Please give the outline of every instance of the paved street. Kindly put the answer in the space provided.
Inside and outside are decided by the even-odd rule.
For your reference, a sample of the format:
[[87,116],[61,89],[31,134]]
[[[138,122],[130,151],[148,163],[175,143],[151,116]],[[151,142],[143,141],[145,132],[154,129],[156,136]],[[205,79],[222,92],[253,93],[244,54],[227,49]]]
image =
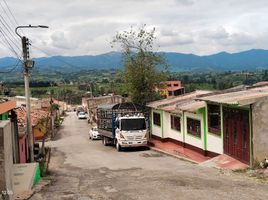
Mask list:
[[241,175],[237,173],[224,172],[211,168],[201,167],[197,165],[171,157],[150,150],[142,149],[128,150],[121,152],[117,152],[115,148],[110,146],[106,147],[102,145],[101,141],[92,141],[88,139],[88,135],[89,127],[86,120],[78,120],[75,113],[68,113],[69,117],[66,117],[62,127],[58,134],[58,139],[49,143],[52,148],[52,156],[50,165],[51,175],[53,179],[52,184],[46,187],[40,192],[35,194],[31,199],[36,200],[46,199],[55,200],[53,199],[108,200],[170,200],[181,199],[194,200],[196,199],[225,200],[229,199],[240,200],[268,199],[268,184],[264,184],[258,181]]

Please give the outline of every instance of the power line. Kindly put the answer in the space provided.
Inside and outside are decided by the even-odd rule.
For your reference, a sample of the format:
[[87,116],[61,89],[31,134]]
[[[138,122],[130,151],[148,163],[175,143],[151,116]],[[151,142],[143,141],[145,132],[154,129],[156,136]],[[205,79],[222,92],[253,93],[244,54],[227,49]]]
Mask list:
[[[7,15],[10,21],[14,26],[14,28],[17,26],[19,26],[19,24],[13,13],[10,8],[6,1],[7,0],[3,0],[3,1],[5,4],[5,5],[7,8],[9,12],[12,17],[13,21],[14,19],[14,24],[12,21],[8,15]],[[25,35],[23,30],[22,29],[22,33]],[[5,9],[1,6],[3,10]],[[5,13],[7,14],[6,11]]]
[[2,15],[0,13],[0,17],[2,20],[1,21],[3,22],[1,22],[8,32],[12,35],[15,40],[16,40],[20,39],[18,37],[14,37],[16,36],[14,31],[15,29],[16,28],[13,29],[8,23]]
[[11,49],[6,41],[0,40],[0,41],[3,45],[4,46],[11,51],[11,53],[15,55],[15,57],[19,58],[17,57],[17,53],[15,52]]
[[[8,10],[12,17],[16,25],[14,26],[19,26],[19,24],[15,17],[14,16],[10,8],[5,0],[3,0],[5,4],[8,9]],[[11,20],[10,19],[10,21],[11,21]]]
[[[19,66],[20,62],[20,59],[13,68],[7,71],[0,71],[0,73],[9,73],[13,71]],[[6,67],[7,67],[7,66],[6,65]]]
[[[7,17],[11,23],[12,25],[8,25],[10,24],[6,21],[8,20],[5,20],[4,16],[0,14],[0,16],[3,22],[2,23],[6,29],[15,40],[19,39],[16,37],[15,38],[14,28],[10,27],[13,25],[14,25],[15,28],[17,26],[15,25],[14,24],[14,23],[11,19],[6,11],[2,5],[0,1],[0,7],[1,5],[2,9]],[[4,21],[4,25],[3,23]]]
[[[16,46],[19,51],[21,51],[21,50],[17,43],[18,42],[17,39],[17,37],[16,39],[12,33],[3,22],[1,19],[0,20],[0,22],[3,26],[7,30],[9,34],[6,33],[3,28],[0,27],[3,32],[4,34],[5,32],[6,37],[8,37],[11,42],[12,42],[14,46]],[[13,38],[17,41],[14,42],[14,41],[11,37],[10,39],[10,35],[14,37]],[[1,18],[3,19],[1,15],[0,14],[0,18]]]
[[4,33],[3,32],[1,26],[0,28],[0,32],[3,36],[5,40],[4,40],[9,47],[8,47],[15,55],[19,60],[20,58],[20,57],[16,51],[14,49],[10,43],[7,39]]
[[[20,59],[20,57],[16,50],[13,48],[16,48],[19,52],[21,51],[21,47],[18,45],[19,39],[15,34],[14,32],[15,28],[12,27],[13,24],[16,28],[16,25],[17,21],[14,16],[6,1],[4,0],[3,0],[8,10],[8,12],[6,10],[0,0],[0,5],[3,11],[3,12],[6,16],[8,19],[7,21],[6,19],[5,19],[3,14],[0,14],[0,23],[2,24],[2,28],[0,27],[1,34],[3,35],[3,41],[0,41],[13,53],[14,53],[17,58]],[[8,23],[8,20],[10,20],[9,21],[11,24]],[[10,14],[8,14],[9,11]],[[10,17],[11,15],[12,17],[12,18]],[[11,20],[13,19],[14,21]]]

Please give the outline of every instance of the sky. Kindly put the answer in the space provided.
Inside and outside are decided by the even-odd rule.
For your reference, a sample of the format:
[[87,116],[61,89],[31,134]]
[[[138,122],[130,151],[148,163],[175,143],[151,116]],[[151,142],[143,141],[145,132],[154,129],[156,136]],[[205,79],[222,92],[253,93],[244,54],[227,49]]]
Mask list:
[[[95,55],[113,51],[120,51],[119,47],[117,48],[112,48],[110,43],[117,32],[128,30],[131,26],[138,27],[145,23],[148,30],[156,27],[155,51],[161,51],[185,53],[190,53],[198,55],[209,55],[224,51],[232,53],[253,49],[268,49],[268,0],[46,0],[42,1],[32,0],[0,0],[0,14],[10,26],[13,31],[17,25],[36,25],[40,24],[49,26],[49,29],[27,29],[19,30],[19,34],[27,36],[31,41],[32,45],[31,52],[32,57],[37,57],[61,55],[69,56],[84,55]],[[7,48],[4,42],[0,43],[0,57],[10,56],[14,56],[14,52]],[[7,16],[8,12],[5,2],[7,3],[17,22],[10,23],[13,18]],[[14,42],[20,46],[16,49],[14,46],[15,51],[19,53],[19,49],[21,45],[17,35],[13,34]],[[0,34],[0,41],[5,36]],[[3,30],[3,24],[0,24]]]

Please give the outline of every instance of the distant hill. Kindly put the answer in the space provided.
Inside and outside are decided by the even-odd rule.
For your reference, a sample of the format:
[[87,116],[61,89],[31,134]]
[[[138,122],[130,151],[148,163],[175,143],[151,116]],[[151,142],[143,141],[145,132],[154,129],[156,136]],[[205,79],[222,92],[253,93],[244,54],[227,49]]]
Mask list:
[[[167,61],[170,66],[169,71],[202,71],[206,70],[215,71],[230,71],[264,69],[268,68],[268,50],[256,49],[245,51],[237,53],[233,53],[221,52],[216,54],[205,56],[200,56],[192,54],[187,54],[168,52],[159,52],[164,55]],[[51,71],[56,71],[67,72],[84,70],[97,69],[109,69],[113,68],[116,69],[122,67],[122,54],[118,52],[109,52],[111,53],[102,54],[94,56],[93,55],[77,56],[60,56],[36,58],[36,64],[35,68],[42,72]],[[18,61],[14,58],[9,57],[0,58],[0,70],[12,68]]]

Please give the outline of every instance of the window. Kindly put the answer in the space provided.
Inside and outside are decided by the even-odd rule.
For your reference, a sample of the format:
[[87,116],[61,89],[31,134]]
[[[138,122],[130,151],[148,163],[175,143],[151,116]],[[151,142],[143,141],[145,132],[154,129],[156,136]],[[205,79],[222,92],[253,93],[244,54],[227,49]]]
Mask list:
[[161,126],[160,118],[160,114],[158,113],[153,112],[153,124],[159,126]]
[[171,124],[171,128],[178,131],[181,131],[180,117],[178,116],[171,115],[170,118],[171,122],[170,120]]
[[221,121],[220,106],[218,105],[208,105],[208,131],[211,133],[218,134],[216,135],[221,135]]
[[187,133],[198,137],[201,138],[201,125],[199,120],[193,119],[191,118],[187,118]]
[[138,118],[136,119],[122,119],[121,122],[121,130],[127,130],[125,131],[136,130],[145,130],[146,128],[146,123],[144,118]]

